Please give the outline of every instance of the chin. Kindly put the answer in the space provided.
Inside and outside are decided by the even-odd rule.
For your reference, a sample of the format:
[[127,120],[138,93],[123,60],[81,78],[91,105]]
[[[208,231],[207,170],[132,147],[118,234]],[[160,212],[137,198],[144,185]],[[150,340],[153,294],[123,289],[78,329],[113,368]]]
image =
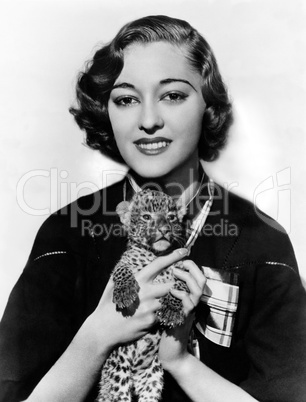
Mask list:
[[141,177],[147,179],[157,179],[167,175],[173,170],[173,166],[169,164],[169,155],[167,160],[161,160],[153,159],[156,157],[147,157],[136,162],[127,164]]

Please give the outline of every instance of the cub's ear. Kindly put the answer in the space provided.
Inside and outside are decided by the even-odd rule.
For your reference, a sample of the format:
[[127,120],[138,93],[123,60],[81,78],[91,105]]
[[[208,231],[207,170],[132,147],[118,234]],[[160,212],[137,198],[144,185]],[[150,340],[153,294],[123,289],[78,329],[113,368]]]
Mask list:
[[116,213],[117,213],[119,217],[121,222],[126,230],[128,230],[130,224],[131,212],[131,203],[127,201],[123,201],[119,203],[116,208]]

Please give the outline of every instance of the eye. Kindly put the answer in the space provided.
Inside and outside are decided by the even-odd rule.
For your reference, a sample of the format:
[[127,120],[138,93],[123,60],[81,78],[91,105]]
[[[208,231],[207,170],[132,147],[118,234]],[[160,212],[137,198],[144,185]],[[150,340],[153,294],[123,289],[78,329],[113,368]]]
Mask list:
[[116,105],[126,107],[133,106],[139,103],[140,102],[136,99],[130,96],[120,96],[114,100],[114,102]]
[[188,95],[185,94],[180,92],[170,92],[163,96],[162,100],[164,100],[168,102],[174,103],[178,103],[184,101],[187,97]]
[[151,215],[147,214],[143,214],[142,217],[143,220],[146,221],[150,221],[151,219]]
[[167,217],[168,217],[168,220],[169,222],[173,222],[177,220],[176,214],[174,213],[169,213]]

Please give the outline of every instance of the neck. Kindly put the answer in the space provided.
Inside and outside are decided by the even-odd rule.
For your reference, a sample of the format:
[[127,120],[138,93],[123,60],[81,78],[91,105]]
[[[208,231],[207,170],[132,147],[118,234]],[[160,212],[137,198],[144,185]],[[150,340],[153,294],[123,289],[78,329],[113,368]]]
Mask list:
[[199,169],[199,161],[197,160],[194,166],[187,167],[178,174],[174,172],[164,176],[156,178],[143,178],[133,171],[130,171],[129,173],[135,181],[138,186],[142,188],[151,188],[165,193],[176,199],[182,198],[184,202],[190,200],[198,189],[199,183],[201,179]]

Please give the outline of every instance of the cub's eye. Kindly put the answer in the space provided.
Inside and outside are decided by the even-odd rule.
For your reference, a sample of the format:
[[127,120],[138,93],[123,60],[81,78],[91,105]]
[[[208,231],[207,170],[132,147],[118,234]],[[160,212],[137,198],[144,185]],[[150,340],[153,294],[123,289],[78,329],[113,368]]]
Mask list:
[[173,222],[177,219],[176,214],[173,213],[169,213],[168,216],[168,220],[169,222]]
[[148,221],[151,220],[151,215],[147,214],[143,214],[142,217],[142,218],[144,221]]

